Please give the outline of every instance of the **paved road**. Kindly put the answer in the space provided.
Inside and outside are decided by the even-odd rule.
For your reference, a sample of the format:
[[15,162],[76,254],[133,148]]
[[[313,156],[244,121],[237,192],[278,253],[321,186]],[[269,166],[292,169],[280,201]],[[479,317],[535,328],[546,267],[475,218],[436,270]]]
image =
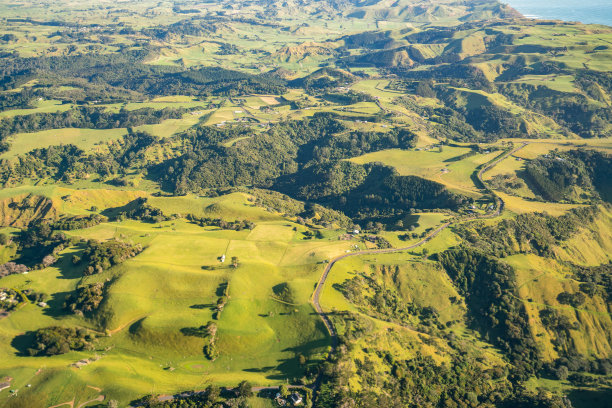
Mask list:
[[316,311],[320,316],[329,332],[332,342],[332,350],[337,346],[337,333],[332,323],[327,314],[323,312],[320,303],[320,296],[330,271],[337,262],[348,257],[375,254],[382,254],[398,252],[410,250],[418,247],[426,243],[439,234],[443,230],[448,227],[452,223],[445,223],[432,232],[422,240],[412,245],[406,247],[398,248],[358,251],[344,254],[333,259],[328,263],[318,283],[312,296],[312,302]]
[[[338,339],[336,330],[328,316],[323,310],[320,304],[320,296],[330,272],[334,265],[339,261],[349,257],[376,254],[382,254],[400,252],[410,250],[423,245],[435,237],[441,232],[453,223],[449,222],[440,226],[420,241],[407,247],[360,251],[344,254],[332,259],[327,265],[322,274],[313,293],[311,300],[316,311],[320,316],[330,335],[332,344],[332,353],[337,346]],[[528,141],[520,146],[502,155],[492,162],[483,167],[476,175],[487,191],[494,195],[497,201],[497,208],[495,212],[480,216],[467,216],[461,220],[473,218],[488,218],[499,216],[504,206],[504,201],[491,190],[487,186],[482,179],[482,175],[504,159],[526,146]],[[193,392],[187,392],[174,395],[163,395],[158,397],[158,401],[170,401],[176,398],[182,398],[203,393],[206,391],[195,391]],[[266,390],[275,391],[280,388],[275,386],[273,387],[252,387],[252,391],[255,393]],[[320,374],[312,388],[313,394],[318,388],[321,382]],[[303,388],[303,386],[293,385],[289,385],[290,388]]]
[[[328,315],[323,310],[320,304],[320,296],[330,272],[334,265],[339,261],[348,257],[375,254],[382,254],[400,252],[410,250],[423,245],[428,242],[453,223],[448,222],[442,225],[432,232],[422,240],[412,245],[406,247],[386,249],[357,251],[339,256],[333,259],[328,263],[321,276],[313,294],[311,300],[316,311],[320,316],[330,335],[332,344],[332,352],[336,348],[338,340],[336,331]],[[496,199],[496,211],[480,216],[466,216],[461,220],[483,218],[492,218],[500,215],[504,207],[504,201],[492,191],[482,179],[482,175],[503,160],[530,143],[526,142],[521,145],[501,155],[496,159],[478,171],[477,177],[487,191],[491,193]]]

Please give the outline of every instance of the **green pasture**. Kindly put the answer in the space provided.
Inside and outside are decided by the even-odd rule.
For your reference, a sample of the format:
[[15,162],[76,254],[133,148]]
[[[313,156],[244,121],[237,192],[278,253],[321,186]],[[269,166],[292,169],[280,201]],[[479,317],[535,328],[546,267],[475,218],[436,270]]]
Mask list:
[[370,153],[350,159],[354,163],[362,164],[374,162],[380,162],[395,168],[401,175],[412,175],[421,177],[441,183],[451,190],[473,197],[478,197],[481,193],[471,177],[477,167],[491,160],[500,153],[493,151],[481,154],[479,153],[461,158],[472,150],[466,147],[443,146],[442,148],[431,147],[427,150],[407,150],[393,149]]
[[[205,386],[212,382],[221,385],[234,385],[245,378],[257,385],[275,385],[302,377],[304,368],[298,364],[298,354],[306,355],[309,364],[320,361],[329,342],[326,331],[318,317],[311,312],[310,297],[326,260],[345,252],[351,246],[350,242],[338,240],[334,234],[319,240],[306,239],[302,232],[305,228],[249,204],[247,195],[237,193],[215,199],[195,197],[152,197],[150,203],[169,212],[189,212],[214,217],[217,212],[230,219],[232,214],[255,220],[257,225],[252,231],[226,231],[213,227],[201,227],[181,219],[154,224],[130,220],[104,223],[84,230],[67,231],[70,236],[103,240],[115,238],[144,245],[145,249],[141,254],[104,273],[84,278],[80,269],[70,263],[71,254],[80,252],[78,247],[71,247],[62,252],[59,262],[52,267],[22,275],[12,275],[2,280],[2,285],[21,289],[30,288],[49,293],[52,298],[47,308],[25,305],[0,322],[0,341],[8,346],[2,348],[0,376],[13,376],[13,388],[20,389],[19,401],[27,401],[35,394],[44,395],[50,405],[72,400],[85,401],[91,397],[89,385],[101,389],[100,394],[123,401],[148,393],[168,393]],[[95,351],[75,352],[53,357],[26,357],[19,355],[20,344],[12,343],[14,338],[37,328],[52,325],[81,326],[100,332],[101,337]],[[62,308],[63,297],[78,285],[108,279],[112,282],[100,314],[105,319],[87,319],[65,313]],[[204,339],[183,335],[180,329],[205,325],[212,317],[211,304],[215,304],[223,284],[228,284],[229,301],[217,321],[220,356],[215,362],[206,359],[202,352]],[[121,206],[120,194],[112,191],[72,191],[57,188],[45,190],[47,195],[70,195],[63,208],[74,213],[87,206],[80,201],[102,205],[109,199]],[[288,281],[293,295],[291,304],[280,302],[274,297],[273,287]],[[79,370],[69,365],[81,359],[95,357],[94,361]],[[241,264],[235,269],[229,265],[235,255]],[[228,257],[224,264],[217,259],[224,254]],[[70,386],[62,386],[69,378]]]
[[34,107],[25,109],[13,109],[0,112],[0,119],[3,118],[12,117],[20,115],[28,115],[38,113],[50,113],[67,111],[74,106],[71,104],[64,104],[58,100],[46,100],[38,101],[38,100],[33,102]]
[[10,149],[2,154],[0,157],[5,158],[12,158],[27,153],[34,149],[45,148],[54,145],[69,144],[73,144],[87,152],[105,151],[107,142],[117,140],[126,135],[128,131],[124,128],[110,129],[104,129],[100,130],[96,129],[64,128],[62,129],[53,129],[30,133],[20,133],[9,137]]

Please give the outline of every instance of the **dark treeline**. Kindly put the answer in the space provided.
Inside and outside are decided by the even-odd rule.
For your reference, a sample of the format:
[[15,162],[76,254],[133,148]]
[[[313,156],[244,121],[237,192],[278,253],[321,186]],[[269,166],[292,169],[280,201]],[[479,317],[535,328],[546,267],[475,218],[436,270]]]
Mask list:
[[118,241],[109,241],[101,242],[93,240],[88,240],[81,259],[73,259],[73,263],[78,264],[85,261],[84,275],[90,275],[100,273],[130,258],[135,256],[143,250],[141,244],[133,245]]
[[88,154],[74,145],[67,145],[51,146],[47,148],[36,149],[11,161],[7,160],[0,160],[0,182],[4,185],[12,185],[21,183],[25,178],[50,178],[57,181],[69,182],[96,174],[102,177],[109,177],[124,173],[130,168],[143,169],[146,164],[145,153],[146,149],[157,143],[160,139],[141,132],[129,132],[122,140],[108,144],[108,152]]
[[11,109],[24,109],[33,107],[31,103],[33,99],[40,96],[41,92],[33,90],[30,88],[25,88],[18,92],[6,92],[0,93],[0,111],[3,111]]
[[[321,370],[321,385],[313,407],[318,408],[357,407],[429,408],[448,407],[513,407],[571,408],[571,403],[565,398],[538,393],[532,393],[520,387],[516,387],[510,380],[512,374],[506,366],[487,367],[466,352],[452,352],[444,363],[440,363],[418,351],[409,358],[399,357],[388,350],[378,348],[376,340],[369,342],[368,336],[373,330],[372,323],[355,314],[345,313],[335,317],[338,326],[345,327],[347,336],[341,339],[341,344],[332,355],[330,361],[323,363]],[[450,333],[445,337],[453,348],[460,349],[460,340]],[[355,388],[349,385],[357,375],[361,387]],[[366,354],[358,357],[353,352],[358,347]],[[357,340],[364,340],[367,347],[359,346]],[[421,335],[421,340],[427,342],[427,338]]]
[[[182,108],[165,108],[161,110],[156,110],[152,108],[145,108],[134,110],[122,110],[118,112],[110,112],[103,109],[90,107],[77,107],[67,111],[52,113],[37,113],[6,118],[0,120],[0,139],[4,139],[11,134],[33,132],[50,129],[73,128],[105,129],[124,128],[130,128],[145,124],[157,124],[167,119],[179,119],[190,110]],[[3,141],[3,148],[8,150],[8,145]]]
[[[166,188],[179,194],[200,189],[240,185],[270,186],[277,177],[294,173],[300,168],[321,163],[333,162],[365,153],[390,148],[407,148],[413,146],[416,136],[407,130],[397,129],[384,133],[350,131],[331,114],[317,114],[311,118],[298,121],[280,123],[271,127],[268,131],[254,134],[248,130],[238,128],[226,131],[205,127],[188,132],[179,138],[189,143],[188,151],[176,159],[172,159],[151,168],[149,173],[151,177],[162,182]],[[245,136],[251,136],[228,147],[220,146],[220,142]]]
[[575,235],[581,226],[587,226],[599,213],[599,209],[595,206],[574,209],[559,217],[554,217],[544,213],[522,214],[510,219],[505,219],[494,225],[485,225],[481,222],[459,225],[455,227],[455,231],[472,247],[497,257],[504,257],[518,253],[534,253],[540,256],[553,256],[552,247]]
[[559,124],[582,137],[590,138],[595,137],[606,137],[611,135],[608,126],[612,121],[612,113],[608,107],[599,107],[593,104],[582,94],[557,91],[541,85],[521,84],[499,84],[498,91],[519,105],[551,117]]
[[[392,169],[379,165],[356,165],[342,160],[366,153],[391,148],[412,148],[417,138],[412,132],[398,128],[385,132],[365,132],[349,130],[331,114],[317,114],[312,118],[273,125],[269,130],[259,133],[240,127],[221,129],[210,127],[195,128],[171,139],[162,140],[140,132],[131,132],[121,140],[108,145],[108,152],[88,154],[72,145],[64,145],[35,150],[14,160],[0,162],[0,179],[4,185],[14,185],[28,178],[51,178],[55,180],[70,181],[94,175],[113,180],[131,170],[143,171],[150,179],[160,182],[165,189],[177,194],[234,186],[250,186],[271,187],[301,200],[318,202],[359,218],[380,216],[390,218],[402,217],[412,208],[458,208],[466,199],[449,192],[440,184],[415,177],[396,175]],[[157,163],[149,161],[145,153],[150,149],[163,148],[172,149],[169,159]],[[237,143],[226,145],[227,141],[240,139]]]
[[408,215],[412,209],[422,209],[445,208],[455,209],[469,199],[450,192],[441,184],[414,176],[400,176],[391,168],[377,163],[360,165],[345,161],[331,162],[310,166],[295,174],[279,178],[273,188],[303,201],[315,201],[341,211],[356,220],[373,220],[391,222]]
[[107,218],[98,214],[93,214],[85,216],[75,216],[65,217],[53,223],[52,228],[59,230],[72,230],[88,228],[99,224],[107,220]]
[[26,353],[31,356],[50,356],[68,353],[72,350],[93,350],[93,344],[96,339],[96,335],[83,328],[69,328],[57,326],[51,327],[43,328],[38,330],[32,334],[32,347],[28,348]]
[[448,273],[458,290],[465,298],[472,324],[484,335],[487,340],[498,346],[509,355],[514,365],[515,371],[519,378],[526,379],[541,368],[535,343],[530,333],[527,313],[522,303],[517,296],[517,291],[514,272],[512,267],[491,257],[467,248],[449,249],[435,256]]
[[145,64],[145,60],[155,54],[155,50],[146,47],[136,50],[124,50],[120,53],[106,54],[88,54],[64,56],[0,59],[0,89],[12,89],[37,77],[42,83],[61,84],[71,80],[80,79],[92,84],[107,86],[112,93],[114,88],[137,92],[144,96],[173,95],[179,94],[186,95],[204,96],[212,94],[219,95],[238,95],[248,93],[279,94],[284,92],[286,82],[278,78],[265,75],[254,75],[217,67],[190,69]]
[[231,230],[240,231],[246,229],[251,230],[255,228],[255,224],[247,220],[226,221],[220,218],[200,217],[196,216],[192,214],[187,214],[186,219],[203,227],[210,226],[214,226],[226,230]]
[[612,192],[609,187],[610,177],[612,173],[612,156],[593,150],[574,150],[566,152],[554,151],[529,162],[525,167],[526,175],[546,201],[573,201],[574,188],[579,187],[584,190],[594,193],[608,202],[612,202]]
[[101,303],[104,299],[106,284],[102,282],[98,283],[90,284],[78,288],[72,293],[66,297],[64,304],[64,309],[76,314],[85,315],[89,315],[98,309]]

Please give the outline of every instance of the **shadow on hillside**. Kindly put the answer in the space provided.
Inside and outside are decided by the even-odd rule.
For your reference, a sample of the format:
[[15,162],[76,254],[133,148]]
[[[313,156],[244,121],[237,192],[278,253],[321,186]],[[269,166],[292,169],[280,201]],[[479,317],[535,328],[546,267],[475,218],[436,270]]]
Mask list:
[[79,251],[78,253],[69,253],[63,254],[59,257],[57,262],[53,266],[58,268],[60,272],[59,279],[80,279],[84,276],[85,262],[81,262],[76,265],[73,264],[72,259],[73,255],[82,256],[82,251],[85,247],[81,244],[78,245]]
[[[310,369],[317,365],[318,361],[308,361],[304,364],[300,364],[298,356],[302,355],[306,357],[313,355],[319,352],[330,344],[328,336],[326,338],[314,340],[295,347],[288,348],[281,350],[284,352],[292,352],[295,356],[284,359],[279,359],[277,366],[271,366],[243,369],[244,372],[261,373],[267,374],[266,378],[274,380],[284,380],[288,378],[293,378],[302,377]],[[322,329],[324,330],[323,324],[321,323]]]
[[11,345],[16,351],[16,356],[30,356],[26,349],[32,347],[35,337],[35,333],[31,331],[25,333],[18,335],[11,340]]
[[612,399],[612,388],[605,388],[597,390],[579,389],[573,389],[568,395],[568,397],[571,401],[574,408],[583,408],[602,407],[607,406]]
[[517,170],[516,173],[517,177],[524,182],[528,189],[536,195],[542,196],[542,192],[536,184],[534,183],[525,170]]
[[116,219],[120,213],[126,213],[136,209],[143,204],[143,199],[138,198],[122,206],[116,207],[112,207],[104,209],[101,214],[107,217],[111,220]]
[[189,306],[190,308],[195,309],[214,309],[216,308],[216,304],[210,303],[206,303],[208,304],[196,304]]
[[256,368],[251,368],[242,370],[242,371],[254,373],[266,373],[272,371],[276,369],[276,366],[268,366],[264,367]]
[[215,293],[217,297],[218,296],[220,297],[223,296],[227,296],[228,282],[223,282],[218,285],[218,286]]
[[42,310],[44,314],[51,317],[56,318],[67,315],[69,313],[63,308],[67,296],[72,292],[58,292],[52,294],[50,298],[46,302],[48,306]]

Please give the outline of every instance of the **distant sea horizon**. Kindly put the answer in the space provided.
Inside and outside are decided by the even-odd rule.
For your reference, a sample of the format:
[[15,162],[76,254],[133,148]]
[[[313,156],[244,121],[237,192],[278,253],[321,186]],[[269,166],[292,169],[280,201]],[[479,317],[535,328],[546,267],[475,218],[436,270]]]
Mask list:
[[508,4],[528,18],[547,19],[551,19],[567,21],[578,21],[588,24],[604,24],[612,27],[612,0],[499,0],[503,3]]

